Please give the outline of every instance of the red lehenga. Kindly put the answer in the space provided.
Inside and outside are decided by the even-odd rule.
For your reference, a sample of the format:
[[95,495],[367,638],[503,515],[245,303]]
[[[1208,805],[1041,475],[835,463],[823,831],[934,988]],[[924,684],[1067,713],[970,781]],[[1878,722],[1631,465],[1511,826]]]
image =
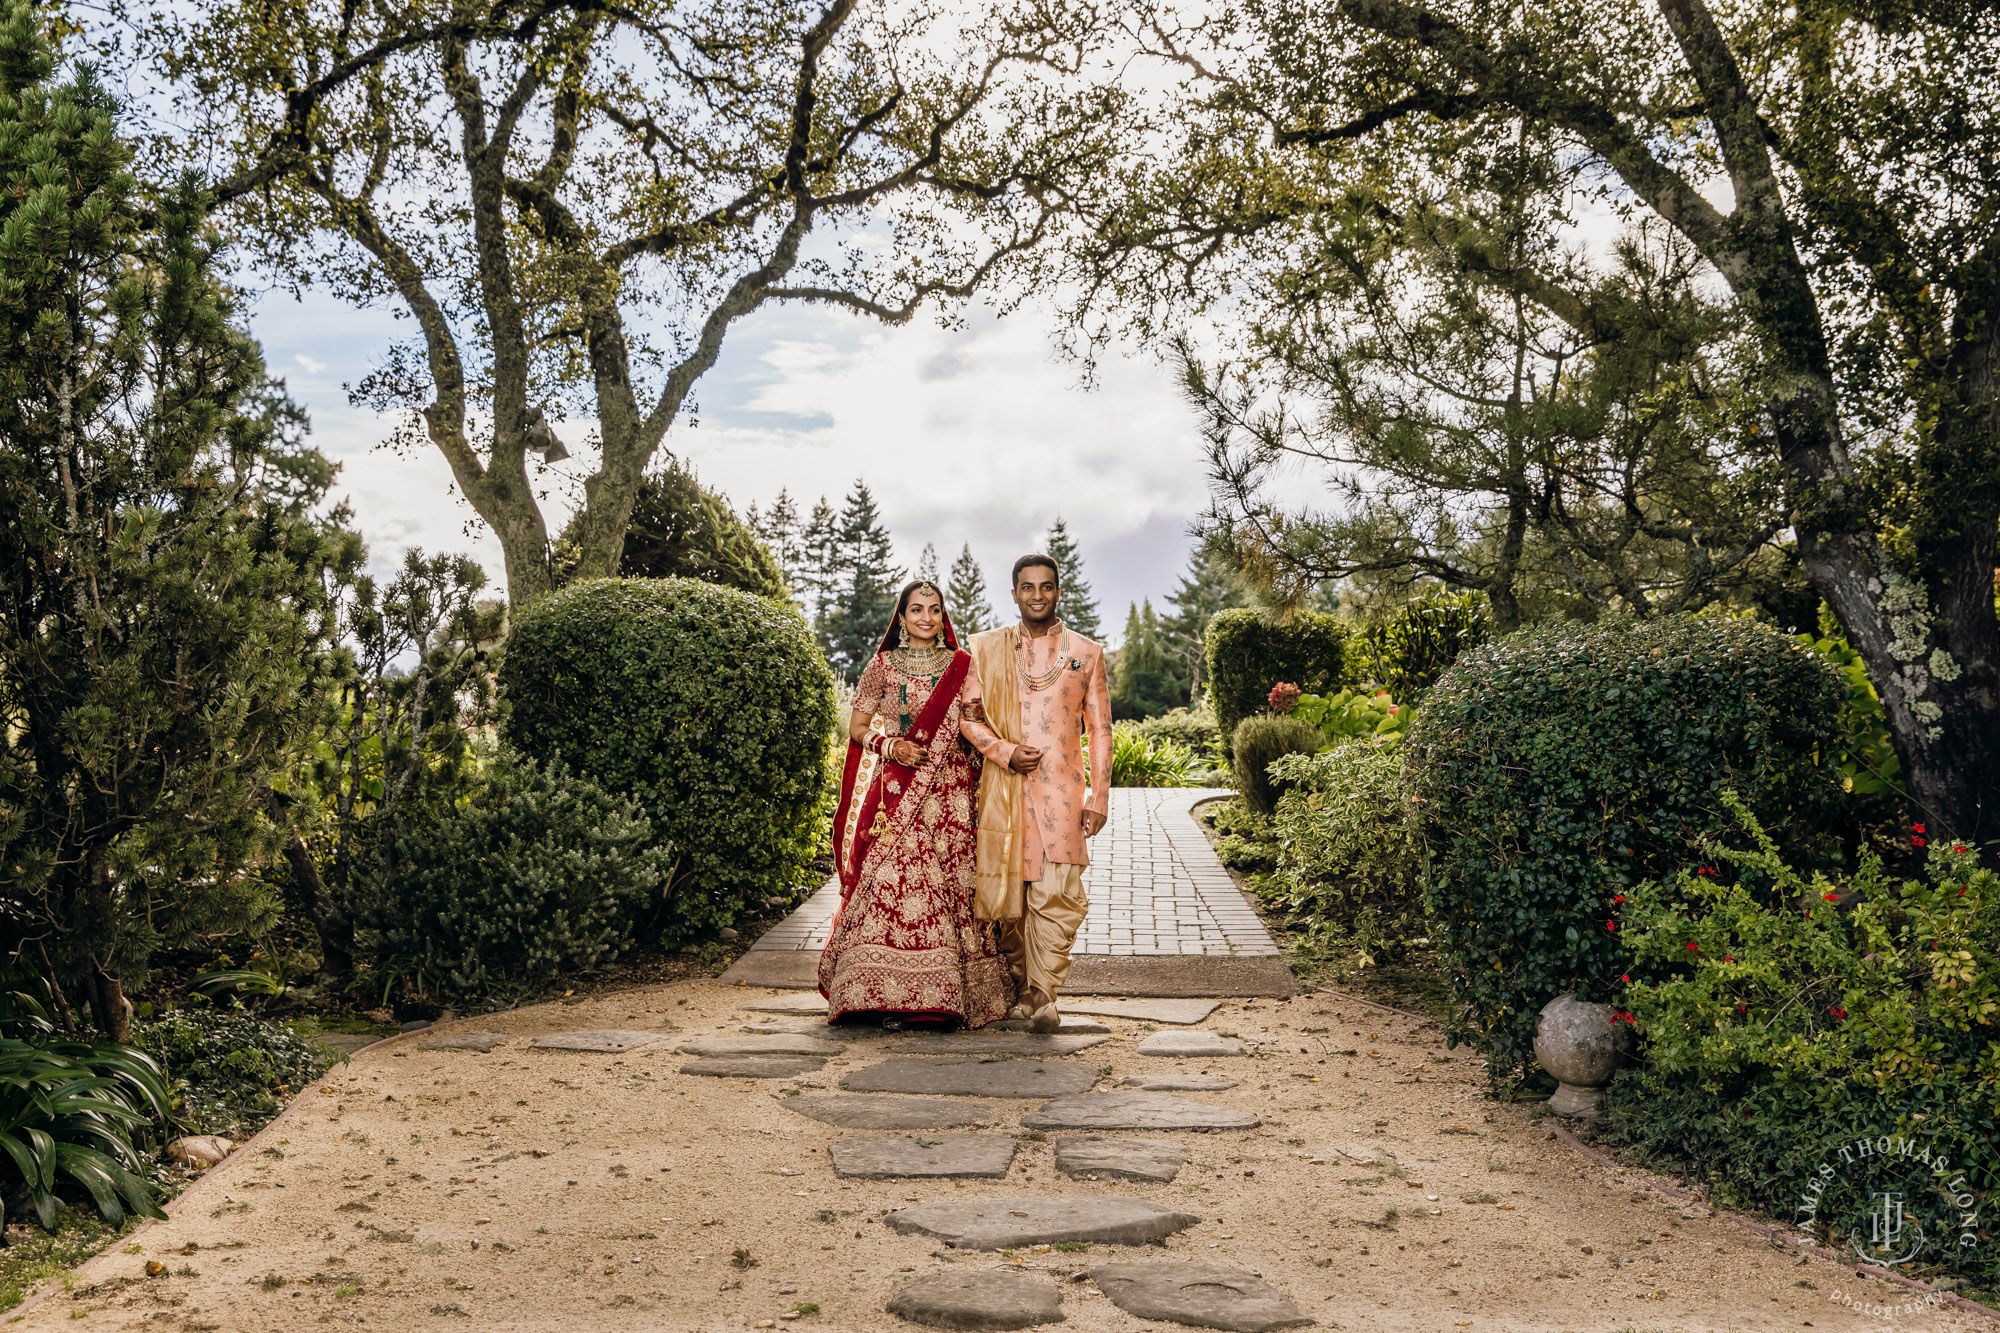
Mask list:
[[969,654],[957,650],[935,675],[904,669],[887,650],[876,655],[860,679],[854,710],[875,715],[889,736],[904,736],[924,750],[923,760],[912,770],[851,743],[833,832],[843,897],[818,965],[819,989],[829,1002],[829,1021],[869,1013],[902,1019],[955,1020],[977,1028],[1005,1015],[1013,990],[990,925],[973,919],[975,755],[961,735],[969,706],[981,697]]

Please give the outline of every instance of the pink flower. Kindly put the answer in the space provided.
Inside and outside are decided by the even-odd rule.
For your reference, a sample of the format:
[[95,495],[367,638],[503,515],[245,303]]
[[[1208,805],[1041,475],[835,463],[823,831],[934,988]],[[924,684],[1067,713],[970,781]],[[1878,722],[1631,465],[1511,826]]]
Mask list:
[[1299,686],[1285,682],[1279,682],[1272,687],[1267,696],[1267,701],[1271,709],[1276,713],[1287,714],[1293,711],[1302,693]]

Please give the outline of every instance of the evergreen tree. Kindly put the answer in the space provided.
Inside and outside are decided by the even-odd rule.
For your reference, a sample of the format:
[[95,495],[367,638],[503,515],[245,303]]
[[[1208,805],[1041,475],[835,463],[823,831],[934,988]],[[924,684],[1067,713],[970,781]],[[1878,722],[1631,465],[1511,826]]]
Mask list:
[[1144,606],[1132,605],[1112,684],[1111,701],[1114,719],[1141,718],[1159,715],[1187,702],[1187,693],[1179,665],[1170,650],[1159,620],[1148,599]]
[[1081,557],[1062,517],[1058,516],[1048,533],[1045,553],[1058,562],[1061,587],[1059,613],[1066,627],[1093,640],[1102,642],[1103,636],[1098,607],[1089,584],[1083,575]]
[[951,568],[950,582],[947,591],[948,604],[954,624],[962,638],[993,628],[997,620],[989,601],[982,571],[966,543]]
[[799,574],[795,591],[809,620],[817,626],[830,614],[836,589],[840,587],[839,556],[839,524],[837,515],[823,495],[816,503],[800,535],[798,552]]
[[59,79],[34,6],[18,0],[0,9],[0,268],[0,507],[0,867],[0,952],[44,964],[62,1027],[76,1027],[80,1007],[115,1041],[129,1039],[128,983],[143,981],[153,949],[218,933],[269,929],[282,906],[260,870],[275,849],[263,797],[279,773],[307,752],[335,663],[328,596],[359,560],[359,540],[301,512],[301,486],[275,482],[302,456],[288,446],[259,349],[240,329],[194,182],[148,198],[130,173],[131,147],[117,135],[116,100],[86,69]]
[[760,514],[754,504],[746,514],[745,521],[758,536],[777,563],[788,588],[795,599],[803,599],[806,570],[804,534],[796,505],[785,488],[781,492],[768,511]]
[[1195,550],[1178,589],[1166,598],[1175,610],[1160,622],[1163,644],[1176,664],[1182,685],[1182,704],[1199,699],[1204,658],[1204,642],[1209,623],[1219,611],[1248,604],[1249,599],[1226,554],[1220,547],[1205,545]]
[[921,553],[914,578],[934,584],[939,583],[939,573],[935,545],[927,541]]
[[[787,595],[786,581],[771,550],[747,521],[737,518],[724,497],[702,486],[690,467],[678,461],[642,479],[618,567],[620,575],[643,577],[687,577],[780,599]],[[558,557],[573,561],[578,519],[573,517],[558,543]]]
[[895,605],[904,571],[894,563],[892,544],[870,490],[858,479],[847,497],[836,526],[837,540],[834,563],[835,591],[817,627],[823,650],[830,665],[850,681],[857,680],[874,652]]

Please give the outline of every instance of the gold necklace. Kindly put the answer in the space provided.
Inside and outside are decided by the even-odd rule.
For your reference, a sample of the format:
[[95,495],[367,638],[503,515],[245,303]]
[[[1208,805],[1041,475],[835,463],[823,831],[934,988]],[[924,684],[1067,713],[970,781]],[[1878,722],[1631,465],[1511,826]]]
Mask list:
[[904,647],[893,650],[893,656],[899,669],[911,675],[936,675],[947,665],[952,655],[952,649],[941,644],[926,648],[916,648]]
[[1044,672],[1034,673],[1029,670],[1026,649],[1027,635],[1021,635],[1017,640],[1018,669],[1030,692],[1039,692],[1052,686],[1059,678],[1065,662],[1066,628],[1059,628],[1057,634],[1056,652],[1051,664]]

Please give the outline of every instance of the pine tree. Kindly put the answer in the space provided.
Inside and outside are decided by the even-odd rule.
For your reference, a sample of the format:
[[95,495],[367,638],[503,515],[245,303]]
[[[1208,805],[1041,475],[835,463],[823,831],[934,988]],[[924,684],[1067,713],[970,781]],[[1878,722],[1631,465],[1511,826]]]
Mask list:
[[934,544],[926,542],[917,565],[914,577],[918,580],[936,584],[939,580],[937,557]]
[[1204,642],[1208,624],[1219,611],[1248,604],[1248,597],[1225,552],[1205,545],[1195,550],[1178,589],[1167,597],[1175,612],[1161,621],[1163,644],[1177,664],[1184,703],[1199,698],[1204,658]]
[[805,594],[804,579],[807,574],[803,533],[797,508],[786,489],[782,489],[769,511],[760,514],[754,504],[746,514],[745,521],[757,534],[775,560],[794,599],[802,600]]
[[948,606],[955,626],[962,638],[981,632],[994,626],[996,619],[989,601],[982,571],[966,543],[951,568],[950,582],[947,590]]
[[841,586],[839,564],[839,526],[836,514],[823,495],[816,503],[800,535],[798,553],[799,564],[798,583],[795,591],[809,620],[817,626],[830,614],[837,589]]
[[1083,575],[1081,557],[1062,517],[1058,516],[1048,533],[1045,553],[1058,562],[1061,586],[1060,615],[1066,627],[1090,639],[1102,642],[1103,634],[1097,604],[1089,584]]
[[857,680],[874,652],[894,608],[904,571],[894,563],[892,543],[870,490],[858,479],[847,497],[837,523],[836,592],[818,627],[822,648],[830,665],[850,681]]
[[1111,690],[1113,718],[1143,718],[1159,715],[1187,702],[1187,694],[1179,666],[1169,648],[1156,613],[1148,600],[1143,607],[1131,606]]

